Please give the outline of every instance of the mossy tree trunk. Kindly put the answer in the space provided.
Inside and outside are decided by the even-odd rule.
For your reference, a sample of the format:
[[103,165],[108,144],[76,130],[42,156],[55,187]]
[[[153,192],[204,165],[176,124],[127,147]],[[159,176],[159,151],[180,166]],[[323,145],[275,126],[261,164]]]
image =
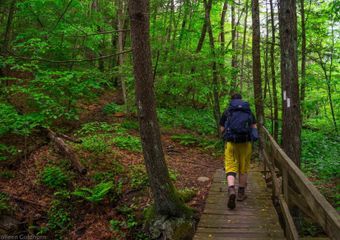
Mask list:
[[138,112],[140,127],[140,133],[142,142],[144,159],[147,171],[154,200],[156,214],[177,217],[184,215],[186,209],[184,205],[177,195],[174,187],[170,179],[162,148],[159,126],[157,121],[154,90],[151,57],[151,53],[149,37],[149,0],[129,0],[129,11],[131,30],[134,72],[136,82],[135,86],[136,94],[136,101]]

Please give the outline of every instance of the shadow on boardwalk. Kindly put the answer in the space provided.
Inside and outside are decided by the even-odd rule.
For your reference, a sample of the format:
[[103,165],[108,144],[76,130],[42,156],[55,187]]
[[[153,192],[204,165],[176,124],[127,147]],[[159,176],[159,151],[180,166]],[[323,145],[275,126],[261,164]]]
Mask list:
[[223,169],[218,169],[215,174],[213,180],[206,203],[204,211],[202,215],[195,235],[193,240],[203,240],[212,239],[216,240],[229,239],[285,239],[283,231],[279,224],[279,220],[271,200],[271,193],[266,188],[265,183],[259,170],[254,170],[249,173],[248,182],[246,193],[248,197],[244,202],[237,202],[236,208],[232,210],[227,209],[227,202],[228,198],[225,174]]

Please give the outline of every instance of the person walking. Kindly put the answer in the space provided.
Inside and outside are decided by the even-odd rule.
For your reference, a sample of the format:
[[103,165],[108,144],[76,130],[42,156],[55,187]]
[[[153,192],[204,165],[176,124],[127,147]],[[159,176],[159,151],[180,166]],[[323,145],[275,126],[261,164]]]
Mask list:
[[[252,113],[248,102],[242,100],[242,94],[236,93],[231,96],[231,100],[228,108],[224,112],[220,120],[220,129],[222,133],[224,141],[226,142],[225,147],[225,168],[228,185],[228,208],[233,210],[236,206],[236,201],[242,201],[247,198],[245,191],[247,184],[247,174],[249,170],[252,151],[252,141],[256,141],[258,137],[256,126],[256,120],[254,114]],[[239,174],[239,183],[237,197],[236,199],[235,180],[238,172]]]

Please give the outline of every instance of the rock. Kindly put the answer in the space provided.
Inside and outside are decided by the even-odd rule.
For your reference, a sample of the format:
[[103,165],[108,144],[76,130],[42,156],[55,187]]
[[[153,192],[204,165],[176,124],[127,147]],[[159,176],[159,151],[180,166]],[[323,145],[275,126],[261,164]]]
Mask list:
[[191,240],[193,236],[195,231],[194,227],[195,225],[195,221],[191,218],[167,218],[163,216],[163,217],[159,218],[156,220],[154,220],[149,229],[151,234],[152,239],[157,239],[178,240]]
[[205,182],[211,180],[207,177],[201,176],[202,177],[198,177],[197,180],[200,182]]

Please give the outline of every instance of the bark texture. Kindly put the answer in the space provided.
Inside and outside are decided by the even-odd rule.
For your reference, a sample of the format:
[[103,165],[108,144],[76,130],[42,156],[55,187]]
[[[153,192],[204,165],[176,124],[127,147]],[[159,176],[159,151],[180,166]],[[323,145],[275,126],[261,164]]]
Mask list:
[[294,0],[279,1],[280,46],[281,50],[281,77],[282,99],[283,116],[282,123],[282,147],[289,157],[295,162],[297,166],[300,166],[300,142],[301,122],[299,90],[298,75],[297,42],[297,28],[296,5],[296,1]]
[[253,34],[252,45],[253,68],[254,95],[256,111],[256,115],[258,124],[262,125],[263,123],[263,108],[262,93],[261,70],[261,66],[260,43],[260,34],[259,5],[258,0],[253,0],[252,3],[252,21],[253,31],[252,36]]
[[140,132],[142,143],[144,159],[154,200],[156,213],[160,215],[173,216],[181,216],[185,214],[185,207],[176,194],[175,189],[169,177],[168,170],[164,157],[161,141],[159,127],[156,115],[155,97],[154,92],[149,34],[149,0],[129,0],[129,10],[133,56],[134,74],[136,82],[136,101],[138,112],[140,127]]

